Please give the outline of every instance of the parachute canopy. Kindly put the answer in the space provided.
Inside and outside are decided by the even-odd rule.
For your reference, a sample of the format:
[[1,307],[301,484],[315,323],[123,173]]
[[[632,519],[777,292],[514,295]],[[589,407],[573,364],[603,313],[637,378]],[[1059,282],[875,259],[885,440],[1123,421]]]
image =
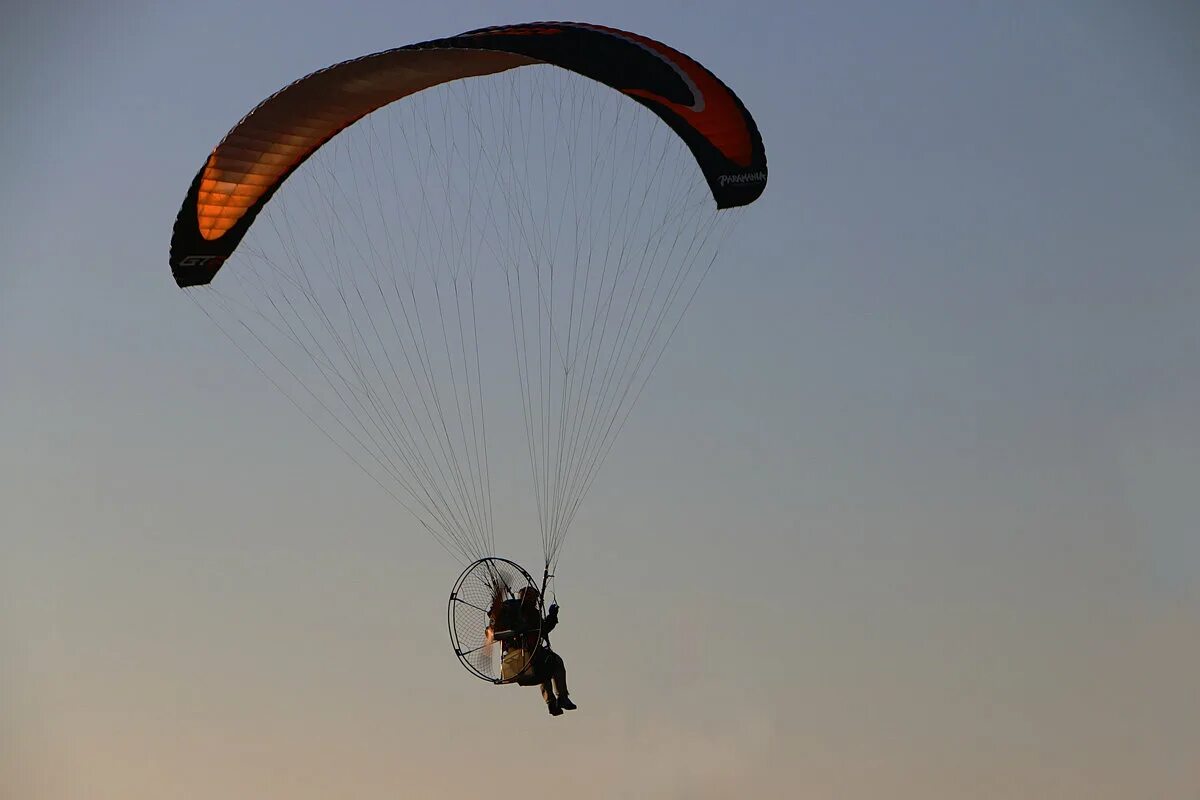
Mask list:
[[762,194],[767,174],[762,141],[753,120],[735,95],[696,61],[645,36],[592,25],[554,22],[490,28],[365,56],[310,74],[263,101],[234,126],[197,172],[176,220],[169,259],[176,281],[248,358],[317,426],[452,553],[469,563],[494,554],[495,494],[512,514],[531,492],[512,483],[520,460],[532,466],[532,488],[546,563],[550,567],[590,485],[743,206]]
[[263,206],[292,172],[337,133],[378,108],[439,84],[540,63],[558,66],[610,86],[649,108],[675,131],[693,153],[720,209],[752,203],[764,191],[767,175],[764,148],[755,123],[738,98],[719,79],[691,58],[661,43],[630,32],[579,23],[546,22],[486,28],[451,37],[409,45],[337,64],[300,79],[259,104],[226,135],[196,176],[178,216],[172,240],[170,264],[180,287],[206,284],[235,249]]

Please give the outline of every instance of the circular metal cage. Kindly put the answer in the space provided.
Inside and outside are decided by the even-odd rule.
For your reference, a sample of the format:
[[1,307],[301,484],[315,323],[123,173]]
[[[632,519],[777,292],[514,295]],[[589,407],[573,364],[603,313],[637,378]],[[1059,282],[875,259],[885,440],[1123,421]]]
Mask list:
[[531,677],[531,665],[541,642],[542,608],[540,596],[534,613],[520,614],[522,593],[527,589],[539,590],[529,573],[516,563],[500,557],[488,557],[476,561],[467,567],[457,579],[448,601],[448,629],[455,654],[464,667],[479,678],[497,684],[527,682]]

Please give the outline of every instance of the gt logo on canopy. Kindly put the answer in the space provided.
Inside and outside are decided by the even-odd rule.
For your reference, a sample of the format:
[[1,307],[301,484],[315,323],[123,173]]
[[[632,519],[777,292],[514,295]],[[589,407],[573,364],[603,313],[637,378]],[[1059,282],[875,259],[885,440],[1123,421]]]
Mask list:
[[182,258],[179,263],[183,267],[205,267],[203,266],[217,267],[221,265],[225,259],[223,257],[215,255],[193,255]]

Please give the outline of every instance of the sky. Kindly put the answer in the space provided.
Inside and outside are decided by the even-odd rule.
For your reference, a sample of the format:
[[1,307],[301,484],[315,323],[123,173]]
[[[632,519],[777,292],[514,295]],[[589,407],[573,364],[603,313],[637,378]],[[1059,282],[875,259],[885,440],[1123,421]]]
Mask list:
[[[1200,794],[1200,306],[1200,14],[1186,2],[603,2],[18,3],[0,31],[0,537],[0,796],[27,799],[473,797],[499,786],[527,797],[619,798],[827,797],[862,798],[1194,797]],[[173,284],[166,261],[172,222],[197,165],[227,129],[259,100],[304,73],[350,57],[487,25],[545,19],[587,20],[645,33],[695,56],[732,86],[755,116],[766,144],[771,181],[724,249],[574,523],[557,575],[562,622],[555,636],[580,710],[550,720],[534,690],[487,686],[457,666],[445,635],[445,599],[460,567],[251,368]],[[537,562],[537,534],[505,531],[506,556]]]

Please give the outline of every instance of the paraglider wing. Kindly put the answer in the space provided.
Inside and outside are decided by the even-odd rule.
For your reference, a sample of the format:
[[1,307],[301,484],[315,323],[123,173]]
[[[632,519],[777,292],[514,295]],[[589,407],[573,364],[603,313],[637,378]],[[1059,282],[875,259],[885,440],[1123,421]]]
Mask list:
[[[640,34],[580,23],[546,22],[488,28],[363,56],[304,76],[260,103],[229,131],[196,172],[175,222],[169,259],[174,278],[187,295],[277,388],[361,469],[412,514],[447,551],[469,563],[495,555],[495,522],[489,440],[510,443],[500,460],[507,481],[516,447],[527,451],[546,569],[552,566],[585,495],[741,210],[763,192],[767,175],[762,139],[741,101],[714,75],[690,57]],[[510,335],[517,393],[491,392],[503,342]]]
[[414,93],[454,80],[493,74],[536,63],[559,66],[612,87],[644,105],[671,127],[693,153],[719,209],[750,204],[764,191],[767,174],[763,143],[753,120],[735,94],[699,63],[660,42],[630,32],[579,23],[546,22],[488,28],[386,51],[330,66],[292,83],[257,106],[228,133],[195,176],[175,223],[169,263],[180,287],[208,284],[238,245],[265,204],[294,170],[340,131],[375,110]]

